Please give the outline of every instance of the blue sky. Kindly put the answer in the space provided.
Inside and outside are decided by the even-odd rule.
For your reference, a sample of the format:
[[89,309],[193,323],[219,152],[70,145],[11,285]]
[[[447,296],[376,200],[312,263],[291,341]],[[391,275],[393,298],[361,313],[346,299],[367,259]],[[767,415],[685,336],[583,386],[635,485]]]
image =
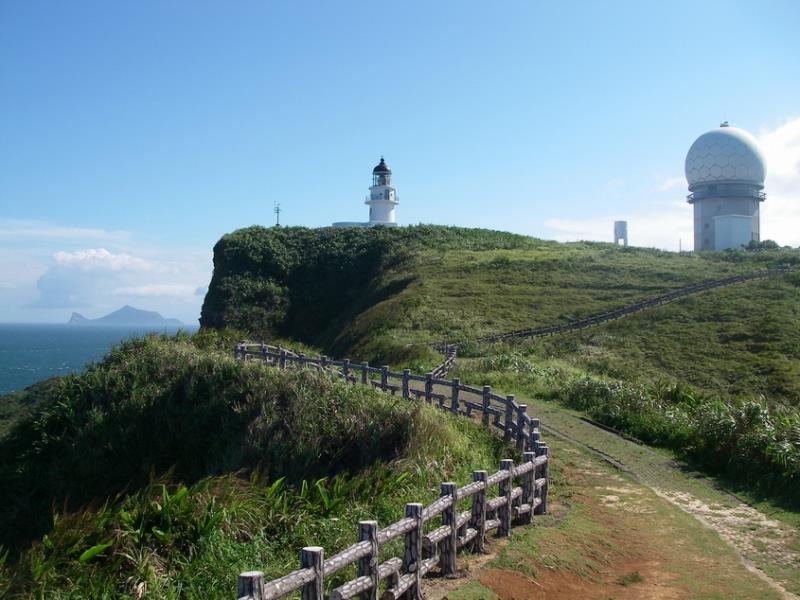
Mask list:
[[211,273],[211,247],[222,234],[242,226],[274,223],[273,202],[282,203],[282,223],[315,227],[341,220],[363,220],[371,169],[382,153],[393,168],[400,201],[397,220],[495,228],[554,239],[610,239],[614,218],[627,218],[632,244],[677,249],[679,238],[691,246],[691,215],[684,199],[683,159],[694,138],[725,120],[751,131],[762,141],[771,167],[762,221],[762,236],[799,246],[800,240],[800,3],[788,2],[399,2],[56,2],[8,0],[0,8],[0,321],[64,321],[74,309],[93,318],[127,303],[193,322]]

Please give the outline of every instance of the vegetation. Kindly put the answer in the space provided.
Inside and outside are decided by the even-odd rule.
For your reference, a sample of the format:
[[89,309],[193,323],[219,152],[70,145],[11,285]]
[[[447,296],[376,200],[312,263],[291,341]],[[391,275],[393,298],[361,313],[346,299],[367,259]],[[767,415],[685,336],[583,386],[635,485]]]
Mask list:
[[506,348],[507,352],[467,361],[462,360],[453,374],[467,380],[528,396],[552,400],[582,411],[594,419],[650,444],[673,449],[682,457],[711,472],[744,482],[751,490],[766,493],[794,510],[800,510],[798,495],[800,488],[800,410],[781,403],[771,405],[762,398],[726,398],[703,394],[684,384],[664,382],[644,383],[597,376],[555,360],[538,361],[536,357]]
[[[256,285],[281,283],[292,297],[304,298],[309,292],[296,272],[331,269],[323,258],[345,252],[360,256],[378,252],[380,259],[344,261],[364,277],[352,279],[345,273],[320,278],[324,281],[348,281],[324,292],[327,299],[356,280],[357,300],[344,302],[334,323],[315,336],[284,319],[274,326],[282,333],[318,344],[331,354],[428,370],[438,359],[424,342],[443,338],[460,342],[460,378],[472,384],[490,383],[505,390],[557,400],[650,443],[672,447],[717,473],[742,474],[741,461],[751,461],[762,489],[787,494],[800,488],[800,273],[760,280],[709,292],[589,330],[549,338],[478,347],[469,340],[482,335],[563,322],[618,307],[697,282],[774,266],[800,263],[800,252],[766,242],[745,250],[710,253],[674,253],[596,243],[559,244],[496,232],[424,226],[398,229],[311,230],[250,228],[224,236],[215,250],[215,273],[206,303],[209,308],[231,277],[242,277]],[[225,325],[247,326],[235,313],[254,303],[255,297],[240,296],[215,312]],[[260,247],[259,260],[241,260],[241,253],[253,254]]]
[[[400,267],[415,249],[427,247],[475,249],[532,247],[538,244],[535,240],[514,234],[441,227],[308,229],[304,228],[267,228],[255,226],[224,235],[214,248],[214,274],[202,309],[201,326],[209,328],[232,327],[269,337],[281,334],[320,345],[330,344],[348,322],[358,314],[403,289],[409,282]],[[398,276],[386,279],[382,276],[393,268]]]
[[312,540],[332,549],[354,542],[357,520],[371,517],[385,523],[399,519],[406,501],[428,501],[438,495],[438,483],[451,477],[465,482],[476,465],[494,466],[499,458],[501,443],[472,423],[433,414],[432,410],[359,386],[354,387],[309,370],[283,372],[258,364],[233,361],[230,350],[232,338],[204,333],[198,336],[150,337],[126,342],[84,373],[57,380],[31,416],[15,423],[0,443],[0,544],[0,597],[100,598],[230,597],[239,571],[259,567],[273,578],[296,566],[297,549]]
[[222,237],[214,250],[215,272],[203,307],[201,335],[169,338],[152,336],[127,342],[81,374],[52,380],[0,400],[0,597],[129,598],[229,597],[238,571],[258,567],[271,579],[296,566],[296,549],[312,540],[332,550],[354,542],[357,519],[397,520],[406,501],[431,501],[443,479],[467,480],[471,469],[497,464],[501,443],[477,426],[365,388],[352,387],[313,371],[287,371],[232,360],[231,345],[243,337],[286,337],[319,347],[331,355],[426,370],[440,359],[427,342],[443,338],[460,342],[460,359],[455,374],[465,382],[564,404],[647,442],[670,447],[714,472],[740,477],[800,510],[800,274],[793,274],[713,291],[598,327],[551,338],[485,346],[470,341],[480,335],[561,322],[613,308],[704,280],[800,261],[800,252],[768,246],[721,253],[678,254],[592,243],[559,244],[499,232],[422,226],[392,229],[247,228]]
[[[516,529],[510,540],[489,547],[495,556],[487,563],[484,557],[460,562],[469,573],[469,577],[458,581],[430,582],[430,598],[456,600],[488,600],[500,598],[591,598],[596,599],[649,598],[741,599],[786,597],[767,586],[742,566],[741,557],[713,531],[704,527],[691,515],[661,499],[597,457],[549,435],[548,442],[555,457],[551,472],[552,490],[547,517],[540,518],[536,527]],[[769,567],[779,562],[781,546],[773,544],[770,554],[757,564],[794,594],[800,587],[800,576],[794,563],[782,565],[782,571],[772,572]],[[753,539],[747,520],[738,518],[741,536]],[[699,493],[700,502],[712,500]],[[711,496],[718,501],[724,494]]]

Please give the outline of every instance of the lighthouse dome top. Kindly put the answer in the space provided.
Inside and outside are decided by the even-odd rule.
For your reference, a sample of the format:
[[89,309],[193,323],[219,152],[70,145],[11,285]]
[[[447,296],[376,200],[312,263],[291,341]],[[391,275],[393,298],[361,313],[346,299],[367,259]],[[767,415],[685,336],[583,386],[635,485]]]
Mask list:
[[386,173],[391,173],[391,169],[389,167],[385,162],[384,158],[382,156],[380,162],[373,170],[373,174]]
[[688,151],[685,162],[685,173],[691,191],[695,185],[710,183],[745,183],[763,188],[766,172],[766,162],[755,138],[745,130],[729,126],[725,121],[720,127],[709,131],[697,138]]

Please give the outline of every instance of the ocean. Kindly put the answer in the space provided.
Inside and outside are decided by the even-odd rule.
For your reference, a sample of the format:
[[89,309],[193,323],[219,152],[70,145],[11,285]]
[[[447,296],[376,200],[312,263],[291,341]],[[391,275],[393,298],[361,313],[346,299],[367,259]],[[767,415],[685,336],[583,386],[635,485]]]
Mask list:
[[36,382],[47,378],[81,371],[89,363],[101,359],[109,349],[123,340],[150,332],[174,334],[178,329],[193,333],[197,330],[197,326],[190,326],[151,328],[115,326],[76,327],[63,324],[0,324],[0,394],[22,389]]

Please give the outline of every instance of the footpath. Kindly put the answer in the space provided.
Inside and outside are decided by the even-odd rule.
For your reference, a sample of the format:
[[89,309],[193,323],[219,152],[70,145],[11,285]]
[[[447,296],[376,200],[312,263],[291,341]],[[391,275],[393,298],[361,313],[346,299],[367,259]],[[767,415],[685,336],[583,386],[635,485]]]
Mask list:
[[[689,471],[667,455],[631,441],[584,421],[577,413],[548,402],[525,399],[530,411],[540,419],[543,432],[564,442],[554,446],[554,464],[566,470],[560,484],[554,474],[552,523],[544,524],[555,532],[539,530],[491,548],[493,556],[476,559],[467,581],[432,583],[430,599],[460,600],[530,598],[778,598],[798,600],[800,591],[800,537],[797,530],[769,517],[716,486],[713,481]],[[576,564],[559,565],[563,560],[548,559],[548,538],[560,538],[560,547],[582,545],[584,557]],[[596,539],[596,528],[609,532],[607,539]]]

